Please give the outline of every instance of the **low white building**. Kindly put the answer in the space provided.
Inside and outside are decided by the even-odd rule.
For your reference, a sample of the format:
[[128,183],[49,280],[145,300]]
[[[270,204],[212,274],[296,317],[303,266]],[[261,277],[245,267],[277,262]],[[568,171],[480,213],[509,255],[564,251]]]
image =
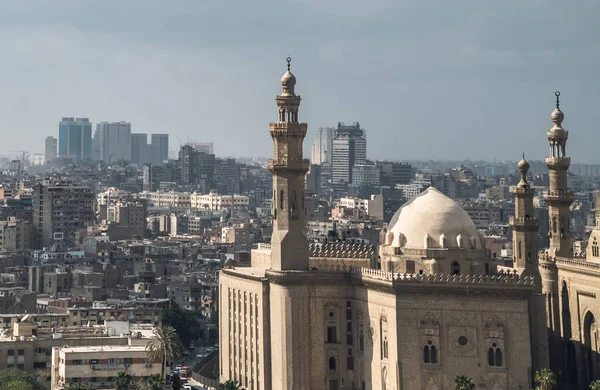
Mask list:
[[56,347],[52,349],[52,364],[51,389],[63,389],[70,383],[85,383],[97,387],[107,389],[114,388],[113,379],[121,372],[125,372],[133,377],[134,384],[154,374],[161,374],[162,363],[150,360],[145,350],[145,345],[129,345],[100,346]]

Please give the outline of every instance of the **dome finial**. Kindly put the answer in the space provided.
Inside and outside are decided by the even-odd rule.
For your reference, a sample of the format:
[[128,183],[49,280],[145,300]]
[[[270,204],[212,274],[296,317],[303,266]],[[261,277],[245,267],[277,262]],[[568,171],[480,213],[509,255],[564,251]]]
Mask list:
[[[560,102],[559,100],[560,96],[560,91],[556,91],[555,93],[556,99],[556,108],[559,109],[561,108],[559,108]],[[289,69],[289,63],[288,65],[288,71]],[[289,60],[289,57],[288,58]]]
[[287,63],[287,70],[290,71],[291,65],[291,59],[292,61],[291,57],[288,56],[286,59]]
[[555,128],[561,128],[562,121],[564,120],[564,113],[560,110],[559,105],[560,107],[560,101],[559,99],[560,95],[560,91],[556,91],[555,93],[556,99],[556,107],[554,111],[552,112],[551,117],[552,120],[555,124]]
[[519,187],[528,187],[527,176],[530,165],[525,158],[525,155],[523,151],[523,156],[522,160],[518,162],[517,167],[519,169],[521,178],[520,177],[520,181],[518,184]]

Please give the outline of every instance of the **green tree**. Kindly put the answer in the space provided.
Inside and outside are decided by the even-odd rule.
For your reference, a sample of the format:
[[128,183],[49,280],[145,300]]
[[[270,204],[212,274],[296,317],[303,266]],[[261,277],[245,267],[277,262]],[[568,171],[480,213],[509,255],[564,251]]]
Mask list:
[[25,383],[30,385],[29,389],[38,390],[45,390],[49,389],[49,384],[44,381],[40,376],[35,373],[29,373],[18,369],[12,368],[8,368],[10,369],[0,370],[0,390],[9,390],[8,387],[10,383],[14,387],[18,386],[22,387],[20,383]]
[[458,376],[455,378],[455,382],[456,386],[455,389],[458,390],[475,390],[475,384],[472,378],[465,376]]
[[113,382],[116,390],[130,390],[133,386],[133,377],[129,374],[125,372],[121,371],[122,372],[118,372],[117,376],[113,378]]
[[555,375],[549,368],[545,368],[540,371],[536,372],[535,376],[535,380],[540,386],[540,390],[551,390],[553,386],[558,382]]
[[174,327],[170,326],[162,326],[153,330],[153,339],[146,344],[146,352],[149,358],[154,361],[161,361],[161,378],[165,378],[165,366],[168,362],[172,362],[176,360],[181,356],[182,346],[178,335]]
[[219,390],[245,390],[238,381],[235,381],[229,380],[224,383],[219,385]]
[[196,319],[195,313],[181,309],[174,300],[171,300],[169,308],[163,313],[163,325],[172,326],[177,332],[182,342],[186,346],[203,335],[202,328]]
[[161,390],[164,388],[164,384],[165,382],[162,377],[158,374],[154,374],[144,379],[143,380],[140,387],[144,390]]
[[589,384],[589,386],[590,390],[600,390],[600,380],[596,380]]
[[33,386],[29,383],[25,381],[19,380],[13,380],[6,384],[6,389],[9,390],[33,390]]

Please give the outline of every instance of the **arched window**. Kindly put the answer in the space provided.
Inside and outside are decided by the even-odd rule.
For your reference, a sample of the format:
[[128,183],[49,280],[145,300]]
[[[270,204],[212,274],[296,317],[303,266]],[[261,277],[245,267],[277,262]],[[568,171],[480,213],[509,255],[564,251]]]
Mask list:
[[432,340],[428,340],[426,345],[423,347],[424,359],[424,363],[427,364],[436,364],[438,363],[437,354],[437,349]]
[[451,274],[454,275],[459,275],[460,273],[460,265],[457,261],[453,261],[451,264]]
[[359,341],[359,350],[360,352],[364,352],[364,329],[362,325],[360,326]]
[[519,241],[518,248],[518,258],[521,259],[522,257],[522,243],[523,242]]
[[280,197],[279,201],[280,205],[280,209],[282,209],[283,211],[284,205],[284,190],[280,190]]
[[557,233],[557,218],[555,215],[552,220],[552,227],[553,233]]
[[498,344],[494,342],[489,348],[488,351],[488,365],[491,367],[502,367],[503,365],[503,354],[502,350],[498,345]]
[[328,362],[328,366],[330,371],[335,371],[336,369],[336,359],[334,357],[330,357]]
[[599,249],[598,244],[596,238],[597,237],[594,237],[592,247],[592,256],[597,257],[599,257]]
[[383,342],[383,358],[386,359],[388,358],[388,341],[386,337]]

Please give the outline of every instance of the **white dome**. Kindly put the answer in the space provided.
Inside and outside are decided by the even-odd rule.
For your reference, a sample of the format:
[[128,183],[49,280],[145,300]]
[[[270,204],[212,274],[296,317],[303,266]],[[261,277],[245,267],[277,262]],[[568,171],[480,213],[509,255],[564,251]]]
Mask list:
[[[401,242],[401,247],[418,249],[435,248],[451,248],[482,249],[481,240],[473,222],[467,213],[459,204],[431,186],[418,196],[401,207],[392,218],[389,225],[389,231],[393,233],[395,243]],[[401,237],[398,241],[397,237]]]

